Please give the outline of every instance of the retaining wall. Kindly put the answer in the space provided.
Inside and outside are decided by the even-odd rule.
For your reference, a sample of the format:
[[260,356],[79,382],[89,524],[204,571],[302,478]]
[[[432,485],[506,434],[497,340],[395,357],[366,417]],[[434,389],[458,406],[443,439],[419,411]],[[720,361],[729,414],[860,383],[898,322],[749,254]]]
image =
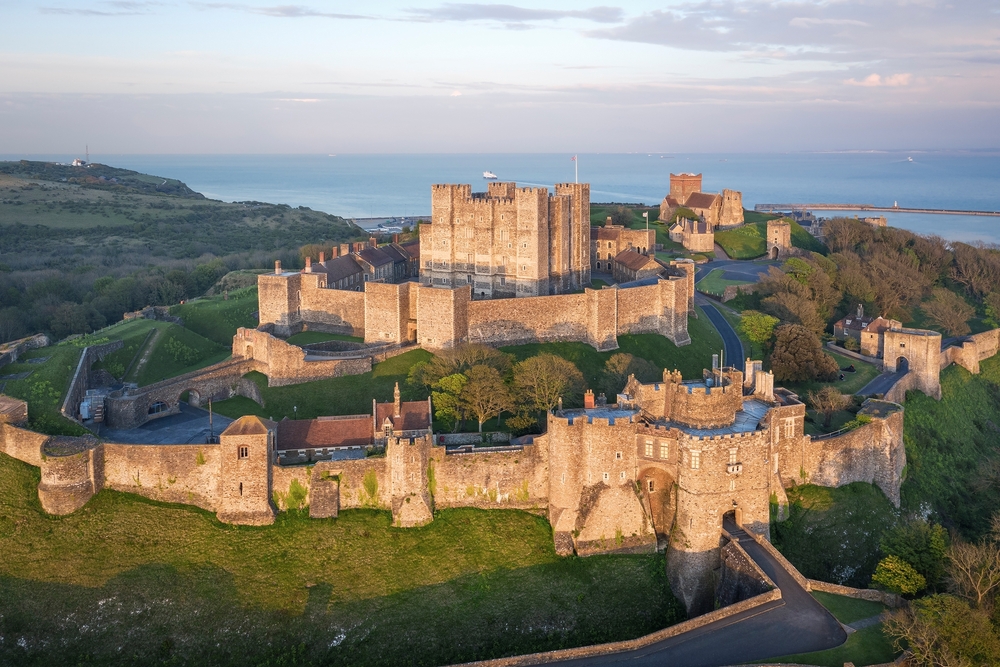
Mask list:
[[77,416],[78,407],[84,398],[89,387],[91,366],[96,361],[101,360],[108,354],[122,348],[124,344],[122,339],[103,344],[85,347],[81,355],[76,370],[68,388],[60,411],[63,416],[79,423]]

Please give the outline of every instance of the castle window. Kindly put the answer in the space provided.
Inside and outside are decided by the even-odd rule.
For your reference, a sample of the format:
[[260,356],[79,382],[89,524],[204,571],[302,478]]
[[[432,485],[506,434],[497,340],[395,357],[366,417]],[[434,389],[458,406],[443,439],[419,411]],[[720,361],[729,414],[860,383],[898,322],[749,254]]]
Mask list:
[[248,446],[240,446],[238,452],[238,456],[240,459],[244,459],[248,458]]
[[648,457],[653,457],[653,453],[654,449],[652,443],[646,443],[645,448],[645,456]]
[[601,268],[601,263],[599,262],[598,261],[596,267],[599,271]]
[[471,275],[467,275],[467,284],[471,284],[472,282],[472,277]]
[[669,450],[669,446],[665,443],[660,443],[660,459],[664,459],[668,458]]
[[787,418],[784,420],[785,432],[785,437],[790,438],[794,437],[795,431],[795,418]]
[[603,480],[605,481],[609,481],[610,477],[610,475],[608,472],[604,472],[603,475]]
[[654,492],[654,480],[650,479],[647,483],[648,491],[650,493]]
[[610,240],[607,244],[607,246],[609,249],[612,248],[612,243]]
[[239,492],[242,497],[243,494],[243,484],[244,483],[240,482],[239,487]]
[[734,448],[729,450],[729,464],[737,464],[737,456],[738,450]]
[[615,457],[616,460],[620,460],[624,457],[623,456],[621,451],[617,451],[619,452],[616,452]]
[[626,478],[626,474],[623,470],[621,473],[620,471],[620,478],[621,480],[625,480]]
[[695,470],[700,469],[700,457],[701,451],[691,451],[691,469]]

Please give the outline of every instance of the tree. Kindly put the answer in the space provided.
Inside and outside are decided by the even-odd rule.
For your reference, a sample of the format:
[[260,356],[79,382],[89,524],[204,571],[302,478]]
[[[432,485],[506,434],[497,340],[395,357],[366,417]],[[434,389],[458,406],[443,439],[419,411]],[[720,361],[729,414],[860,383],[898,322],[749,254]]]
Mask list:
[[850,402],[850,398],[842,394],[838,389],[833,386],[827,386],[817,391],[808,391],[807,398],[810,404],[816,411],[824,415],[824,428],[829,428],[833,414],[847,407]]
[[930,299],[922,304],[922,309],[929,320],[940,327],[944,332],[954,336],[966,335],[971,331],[967,321],[975,315],[975,309],[955,293],[943,288],[934,288]]
[[986,318],[985,323],[992,328],[1000,328],[1000,292],[991,292],[985,296],[983,300],[985,308]]
[[647,360],[628,353],[615,353],[605,363],[601,386],[606,395],[614,395],[623,389],[630,375],[634,375],[641,382],[655,381],[660,375],[660,371],[657,367]]
[[513,371],[513,381],[519,395],[518,399],[523,399],[536,410],[551,410],[558,404],[561,397],[578,395],[583,392],[584,379],[582,374],[573,363],[552,354],[541,354],[529,358],[515,365]]
[[830,381],[836,378],[839,368],[833,358],[823,352],[820,342],[816,334],[804,326],[793,324],[785,324],[776,329],[776,340],[771,357],[771,367],[776,379],[780,381],[799,382],[810,380]]
[[948,570],[949,587],[953,593],[967,600],[976,608],[992,608],[996,592],[1000,589],[1000,544],[988,537],[977,543],[972,543],[956,540],[948,550]]
[[880,561],[872,578],[872,583],[877,587],[897,594],[912,595],[926,588],[926,579],[919,573],[906,561],[896,556],[890,555]]
[[465,407],[460,397],[463,389],[468,380],[465,375],[458,373],[441,378],[432,385],[432,403],[435,409],[435,416],[453,430],[457,431],[465,416]]
[[610,210],[610,216],[612,220],[612,224],[626,226],[631,222],[633,216],[632,212],[628,207],[619,205]]
[[502,412],[510,410],[512,402],[509,389],[496,368],[484,365],[475,365],[466,374],[467,381],[460,394],[461,401],[478,420],[480,433],[484,423],[494,417],[498,417]]
[[753,310],[748,310],[742,312],[742,318],[739,325],[740,331],[753,343],[759,345],[762,349],[767,348],[774,336],[774,331],[779,322],[778,318]]
[[888,530],[882,537],[880,544],[881,551],[885,554],[899,557],[913,566],[916,571],[923,575],[930,587],[934,587],[944,578],[948,544],[947,533],[942,526],[919,519],[915,519]]
[[912,655],[912,663],[920,667],[987,667],[1000,663],[1000,640],[987,614],[980,610],[970,608],[967,602],[950,595],[933,595],[913,602],[909,607],[891,612],[883,619],[883,632],[892,639],[896,651],[909,650]]
[[483,365],[495,368],[501,376],[506,376],[511,369],[513,356],[502,352],[486,345],[478,344],[463,344],[451,349],[439,351],[427,364],[419,364],[419,370],[412,368],[408,378],[408,382],[430,386],[435,382],[442,378],[455,373],[465,373],[474,366]]

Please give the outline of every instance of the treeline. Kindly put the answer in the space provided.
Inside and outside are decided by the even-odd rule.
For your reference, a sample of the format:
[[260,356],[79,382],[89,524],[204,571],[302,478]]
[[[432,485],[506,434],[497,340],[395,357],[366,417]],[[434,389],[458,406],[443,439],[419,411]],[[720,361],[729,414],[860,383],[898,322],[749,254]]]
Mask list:
[[[481,432],[485,422],[506,414],[505,427],[515,433],[537,433],[544,424],[544,413],[553,410],[562,403],[567,408],[581,406],[584,387],[584,375],[572,362],[552,354],[544,353],[518,361],[512,355],[481,344],[466,344],[438,353],[431,361],[418,363],[411,369],[407,380],[410,385],[426,387],[430,390],[437,420],[453,431],[459,430],[467,420],[475,420]],[[634,375],[641,381],[653,381],[659,377],[661,371],[648,361],[626,353],[617,353],[607,359],[599,385],[606,395],[613,396],[624,387],[629,375]]]
[[810,373],[814,379],[827,379],[837,371],[832,359],[824,360],[819,337],[832,331],[832,324],[862,305],[866,314],[932,327],[951,337],[970,333],[970,321],[979,313],[987,326],[1000,326],[1000,253],[995,247],[954,242],[890,227],[878,228],[856,220],[840,218],[829,221],[825,227],[828,257],[817,253],[789,259],[780,269],[772,267],[759,283],[757,294],[741,295],[732,304],[744,310],[744,334],[771,354],[776,379],[788,381],[804,380]]

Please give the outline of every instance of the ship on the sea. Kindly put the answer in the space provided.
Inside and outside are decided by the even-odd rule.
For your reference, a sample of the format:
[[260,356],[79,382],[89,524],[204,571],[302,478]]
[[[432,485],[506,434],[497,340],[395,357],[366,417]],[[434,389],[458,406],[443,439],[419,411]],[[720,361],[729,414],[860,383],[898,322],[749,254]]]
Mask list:
[[499,178],[496,174],[491,171],[484,171],[483,174],[483,178],[489,180],[496,180]]

